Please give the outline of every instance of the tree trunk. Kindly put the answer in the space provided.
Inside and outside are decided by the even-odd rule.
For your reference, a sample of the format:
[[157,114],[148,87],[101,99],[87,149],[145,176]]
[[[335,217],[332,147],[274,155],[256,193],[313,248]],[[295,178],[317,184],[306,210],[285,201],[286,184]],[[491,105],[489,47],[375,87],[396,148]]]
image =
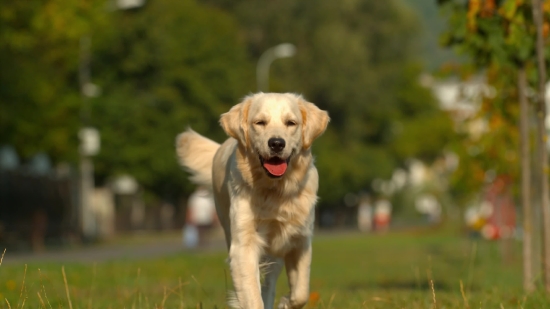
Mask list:
[[527,85],[527,81],[524,64],[518,69],[518,94],[520,106],[520,120],[519,124],[520,130],[520,138],[521,178],[521,198],[523,213],[523,283],[525,292],[533,292],[535,288],[533,270],[533,223],[532,225],[533,213],[530,197],[531,183],[530,166],[529,119],[529,113],[526,93]]
[[537,144],[538,158],[540,165],[539,170],[541,174],[540,185],[541,204],[543,219],[543,277],[546,291],[550,293],[550,206],[548,194],[548,163],[546,143],[546,132],[545,123],[546,115],[545,96],[546,72],[544,50],[542,4],[540,0],[532,0],[533,17],[537,33],[536,47],[538,74],[537,109]]

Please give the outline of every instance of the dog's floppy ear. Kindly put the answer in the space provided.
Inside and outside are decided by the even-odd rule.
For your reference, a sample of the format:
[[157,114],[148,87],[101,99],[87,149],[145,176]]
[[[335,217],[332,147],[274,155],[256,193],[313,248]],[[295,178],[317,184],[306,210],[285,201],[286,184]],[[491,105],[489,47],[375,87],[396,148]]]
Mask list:
[[234,106],[227,112],[221,115],[220,119],[220,123],[223,129],[227,135],[236,139],[241,143],[248,146],[248,124],[247,126],[248,110],[250,105],[251,99],[247,97],[244,101]]
[[310,148],[314,140],[321,135],[325,131],[330,120],[329,116],[327,112],[318,108],[315,104],[308,102],[304,100],[300,100],[300,108],[302,116],[303,125],[302,126],[303,149],[307,149]]

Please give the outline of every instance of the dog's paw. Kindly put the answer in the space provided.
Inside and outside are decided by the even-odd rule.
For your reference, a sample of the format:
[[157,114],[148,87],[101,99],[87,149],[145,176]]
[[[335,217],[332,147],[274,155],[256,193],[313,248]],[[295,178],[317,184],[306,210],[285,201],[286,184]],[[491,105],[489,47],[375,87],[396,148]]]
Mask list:
[[291,309],[290,302],[289,298],[285,296],[282,296],[279,302],[278,309]]

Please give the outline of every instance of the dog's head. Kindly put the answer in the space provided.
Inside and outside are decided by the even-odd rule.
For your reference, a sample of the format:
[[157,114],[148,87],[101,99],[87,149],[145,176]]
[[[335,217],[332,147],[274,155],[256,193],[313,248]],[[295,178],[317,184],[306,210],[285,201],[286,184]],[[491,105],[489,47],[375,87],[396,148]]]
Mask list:
[[221,116],[220,123],[227,134],[234,138],[252,154],[257,156],[258,160],[270,177],[278,178],[284,175],[293,156],[298,154],[305,150],[309,150],[313,141],[325,131],[329,121],[328,113],[320,109],[313,104],[306,101],[300,96],[293,94],[259,93],[248,97]]

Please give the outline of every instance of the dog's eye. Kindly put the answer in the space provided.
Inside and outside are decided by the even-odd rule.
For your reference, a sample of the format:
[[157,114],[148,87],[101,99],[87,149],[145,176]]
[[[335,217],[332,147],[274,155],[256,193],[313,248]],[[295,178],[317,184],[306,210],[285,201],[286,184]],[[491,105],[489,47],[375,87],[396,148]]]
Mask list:
[[260,121],[255,121],[254,124],[260,126],[265,126],[266,124],[266,122],[262,120],[258,120]]
[[296,126],[297,124],[295,121],[291,120],[290,120],[286,122],[286,126]]

